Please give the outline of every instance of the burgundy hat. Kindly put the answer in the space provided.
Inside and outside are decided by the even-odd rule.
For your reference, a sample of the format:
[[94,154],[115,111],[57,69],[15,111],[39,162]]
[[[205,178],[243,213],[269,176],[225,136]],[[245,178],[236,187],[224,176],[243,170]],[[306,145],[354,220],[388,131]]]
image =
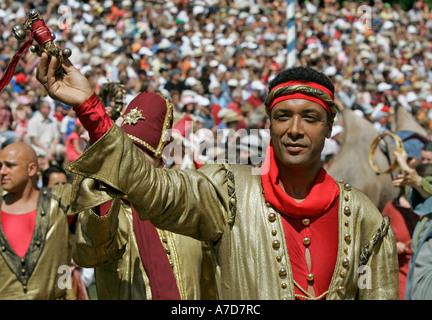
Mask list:
[[161,158],[164,147],[170,142],[169,130],[172,128],[173,120],[173,107],[168,99],[155,92],[142,92],[130,102],[125,111],[123,116],[124,120],[122,126],[122,128],[125,132],[133,141],[136,145],[146,150],[152,157]]

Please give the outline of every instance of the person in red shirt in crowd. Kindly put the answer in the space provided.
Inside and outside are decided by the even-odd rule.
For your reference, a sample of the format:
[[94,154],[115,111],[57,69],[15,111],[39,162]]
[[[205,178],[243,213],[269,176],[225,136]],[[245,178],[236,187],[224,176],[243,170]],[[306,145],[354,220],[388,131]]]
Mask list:
[[1,183],[4,193],[0,199],[1,210],[0,231],[0,236],[2,247],[0,258],[0,299],[24,300],[75,299],[75,295],[71,287],[58,285],[62,274],[59,270],[68,271],[71,263],[72,242],[71,241],[72,233],[69,228],[69,222],[66,214],[70,205],[71,185],[59,185],[52,188],[45,188],[39,189],[37,185],[38,175],[38,165],[36,152],[31,146],[23,142],[15,142],[5,147],[0,153],[0,168]]
[[251,84],[251,88],[252,92],[250,96],[246,101],[252,105],[254,110],[258,107],[263,105],[264,103],[262,96],[264,89],[265,91],[265,87],[260,80],[253,80]]

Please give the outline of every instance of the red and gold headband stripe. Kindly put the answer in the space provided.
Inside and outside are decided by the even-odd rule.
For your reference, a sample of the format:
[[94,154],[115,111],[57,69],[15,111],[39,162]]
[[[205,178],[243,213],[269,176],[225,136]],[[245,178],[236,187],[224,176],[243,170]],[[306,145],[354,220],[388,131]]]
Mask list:
[[333,93],[327,88],[314,82],[309,82],[289,81],[274,87],[269,94],[265,102],[266,108],[269,115],[274,105],[281,101],[292,99],[304,99],[318,103],[330,114],[334,116],[336,114],[336,110]]

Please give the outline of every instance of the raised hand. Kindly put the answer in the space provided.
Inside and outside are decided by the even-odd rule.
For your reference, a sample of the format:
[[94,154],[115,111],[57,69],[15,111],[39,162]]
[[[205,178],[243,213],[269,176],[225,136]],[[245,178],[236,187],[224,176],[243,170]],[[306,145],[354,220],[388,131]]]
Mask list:
[[36,71],[36,78],[45,88],[52,99],[56,100],[72,107],[78,106],[90,97],[94,92],[86,77],[76,68],[72,64],[68,59],[62,58],[62,67],[65,74],[62,75],[56,74],[56,67],[57,59],[54,55],[49,58],[45,51],[41,56],[41,60]]

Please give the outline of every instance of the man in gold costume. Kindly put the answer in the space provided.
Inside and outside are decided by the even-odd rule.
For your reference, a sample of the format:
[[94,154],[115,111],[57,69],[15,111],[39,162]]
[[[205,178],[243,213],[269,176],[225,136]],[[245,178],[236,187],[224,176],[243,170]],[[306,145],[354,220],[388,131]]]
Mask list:
[[38,79],[47,89],[51,97],[74,107],[78,116],[88,131],[99,134],[90,139],[93,143],[77,161],[69,165],[67,169],[84,177],[75,187],[77,192],[72,211],[82,210],[82,200],[91,194],[102,199],[114,198],[112,206],[118,205],[121,197],[132,204],[141,220],[150,220],[156,227],[211,242],[218,299],[398,299],[398,266],[394,234],[388,222],[366,196],[348,184],[332,179],[320,165],[320,155],[326,138],[330,137],[336,111],[334,100],[334,88],[329,78],[313,69],[304,67],[293,68],[279,73],[271,83],[265,105],[271,121],[271,143],[260,175],[253,174],[250,166],[225,163],[205,165],[198,170],[169,170],[155,168],[134,145],[128,136],[102,113],[102,105],[83,76],[66,59],[63,64],[66,75],[61,79],[55,76],[55,57],[49,63],[44,54],[38,69]]
[[75,299],[70,280],[69,270],[71,262],[71,255],[73,235],[69,230],[69,225],[67,215],[70,201],[71,185],[59,185],[52,188],[46,188],[38,189],[37,184],[38,174],[37,155],[31,146],[22,142],[17,142],[9,145],[0,152],[0,171],[3,194],[0,200],[1,206],[0,233],[0,299],[25,300]]
[[[169,300],[178,299],[215,299],[214,276],[209,248],[206,244],[189,237],[162,230],[158,230],[148,221],[140,221],[136,211],[127,201],[114,204],[110,201],[104,203],[104,198],[96,197],[91,193],[80,193],[79,202],[84,206],[84,210],[79,216],[79,226],[76,233],[73,259],[78,265],[86,267],[95,267],[96,285],[99,299]],[[169,142],[168,133],[173,121],[173,108],[169,101],[158,94],[143,92],[134,98],[127,107],[121,127],[126,134],[132,139],[135,146],[153,166],[161,168],[165,166],[160,152]]]

